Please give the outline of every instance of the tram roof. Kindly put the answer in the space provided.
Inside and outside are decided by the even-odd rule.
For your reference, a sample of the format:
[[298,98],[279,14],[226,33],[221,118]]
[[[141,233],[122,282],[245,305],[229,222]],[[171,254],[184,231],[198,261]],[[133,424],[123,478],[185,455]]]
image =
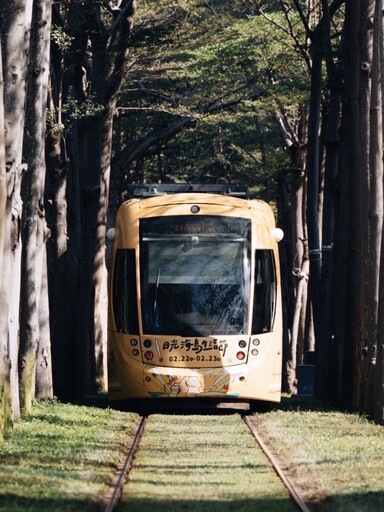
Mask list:
[[122,194],[124,202],[125,201],[132,198],[146,198],[169,194],[188,193],[206,193],[224,195],[234,197],[243,198],[247,198],[247,186],[236,184],[192,184],[188,183],[180,184],[174,184],[162,183],[160,184],[132,184],[128,185],[127,190]]

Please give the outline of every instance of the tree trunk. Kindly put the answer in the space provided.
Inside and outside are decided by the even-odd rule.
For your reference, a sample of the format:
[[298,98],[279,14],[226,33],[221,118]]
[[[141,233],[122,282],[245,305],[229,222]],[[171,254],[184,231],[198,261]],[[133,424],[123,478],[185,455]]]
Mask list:
[[[19,373],[21,406],[26,412],[30,412],[35,394],[35,378],[37,354],[41,338],[39,316],[39,308],[42,278],[46,236],[45,235],[46,227],[44,209],[45,151],[45,116],[47,100],[49,42],[51,11],[51,0],[36,0],[33,5],[32,32],[29,69],[30,73],[30,80],[28,84],[28,97],[25,153],[29,171],[24,175],[23,192],[24,204],[22,237],[23,241],[22,264],[24,275],[21,285],[21,314],[19,360]],[[45,341],[44,353],[50,352],[49,340]]]
[[[286,307],[284,340],[284,351],[283,390],[294,395],[297,391],[296,373],[297,365],[302,363],[303,349],[307,342],[306,335],[307,295],[309,265],[305,213],[305,167],[307,130],[307,109],[301,105],[299,109],[299,116],[300,120],[296,132],[290,129],[288,121],[282,113],[276,112],[275,117],[279,128],[290,151],[292,167],[280,172],[279,182],[285,183],[286,191],[280,202],[285,206],[290,203],[289,223],[287,219],[282,225],[285,233],[283,245],[285,249],[282,261],[282,281],[284,285],[284,303]],[[279,204],[279,211],[283,205]]]
[[316,363],[320,370],[316,384],[316,394],[318,398],[331,400],[334,386],[330,386],[330,380],[333,376],[329,366],[331,361],[332,339],[333,328],[332,321],[332,294],[334,290],[333,283],[335,213],[334,206],[339,157],[339,150],[340,142],[339,137],[341,101],[341,76],[338,65],[334,64],[328,56],[328,73],[330,92],[326,131],[324,141],[325,147],[324,205],[323,210],[322,235],[322,258],[321,281],[321,319],[319,331],[322,342],[316,346]]
[[[4,239],[4,220],[5,216],[7,195],[6,194],[6,170],[5,147],[4,115],[4,104],[3,100],[4,96],[4,86],[3,75],[2,58],[1,39],[0,41],[0,290],[1,288],[1,282],[3,263]],[[1,379],[0,381],[0,387],[1,385]]]
[[295,181],[291,197],[292,205],[292,241],[294,254],[292,271],[294,282],[294,293],[295,299],[294,308],[292,312],[291,339],[290,353],[287,363],[289,368],[288,375],[289,389],[291,393],[297,393],[297,388],[296,375],[297,365],[303,363],[303,352],[306,341],[307,298],[309,269],[307,238],[307,232],[305,218],[305,207],[306,203],[305,190],[305,173],[302,171]]
[[[75,330],[73,310],[74,297],[78,296],[77,277],[78,259],[76,250],[71,250],[79,238],[78,216],[69,215],[67,198],[70,197],[70,207],[79,202],[79,186],[76,180],[78,175],[75,171],[69,174],[75,181],[75,186],[71,188],[72,182],[68,181],[69,160],[68,153],[68,142],[69,136],[66,132],[63,110],[66,88],[73,83],[65,77],[64,51],[58,46],[52,43],[50,72],[51,78],[51,86],[48,99],[50,118],[47,128],[46,155],[47,173],[46,171],[45,199],[47,222],[52,234],[47,242],[47,276],[49,295],[51,350],[54,394],[64,401],[73,398],[76,385],[74,361],[74,348]],[[64,26],[58,8],[53,5],[53,23],[60,27]]]
[[[6,191],[6,171],[5,148],[4,115],[4,107],[3,98],[4,88],[1,43],[0,40],[0,291],[2,291],[2,282],[3,260],[5,232],[5,221],[7,196]],[[9,403],[9,389],[8,385],[9,367],[7,363],[7,348],[4,341],[8,333],[4,331],[5,324],[1,323],[2,330],[0,332],[0,355],[0,442],[3,440],[4,434],[8,426],[8,418],[10,414]],[[3,311],[4,302],[0,302],[1,311]],[[0,299],[4,296],[1,292]]]
[[6,354],[10,363],[10,382],[12,397],[12,409],[14,420],[19,417],[18,369],[19,300],[20,296],[21,258],[20,228],[21,222],[22,203],[20,194],[21,178],[26,166],[22,163],[22,151],[25,110],[27,57],[29,49],[29,41],[32,7],[32,0],[15,0],[12,9],[5,10],[3,5],[2,24],[4,67],[5,73],[4,77],[5,89],[4,94],[6,141],[7,181],[7,204],[5,218],[6,225],[2,285],[2,293],[0,301],[2,314],[0,331],[3,335],[8,330],[8,345]]
[[[377,423],[384,424],[384,236],[381,232],[381,252],[379,278],[379,293],[377,337],[376,355],[375,360],[373,386],[374,391],[373,396],[373,411],[374,419]],[[383,125],[383,113],[382,102],[384,82],[383,71],[384,64],[383,39],[383,24],[381,15],[383,7],[383,0],[377,0],[376,4],[375,19],[374,54],[378,62],[380,73],[379,78],[381,90],[377,93],[381,100],[381,130]],[[370,349],[368,355],[368,359],[373,355]],[[376,121],[380,126],[380,119]],[[379,114],[376,111],[374,115]],[[378,139],[379,147],[381,146]],[[380,166],[382,162],[380,158]]]
[[[321,247],[319,225],[319,199],[320,189],[319,185],[320,165],[320,116],[322,81],[322,55],[319,48],[322,41],[312,41],[313,49],[312,67],[311,72],[311,89],[310,108],[308,122],[308,153],[306,166],[307,174],[307,205],[306,214],[308,234],[308,252],[310,265],[309,272],[309,297],[311,302],[314,319],[316,349],[322,342],[320,335],[320,288],[321,266]],[[317,365],[318,373],[322,372]]]
[[370,208],[375,208],[370,203],[371,188],[370,175],[370,148],[371,142],[370,123],[370,111],[372,84],[373,17],[375,0],[363,0],[360,7],[359,48],[359,82],[360,95],[359,102],[359,119],[360,137],[355,142],[360,144],[358,166],[355,171],[353,200],[360,204],[354,208],[360,230],[359,234],[360,242],[360,254],[357,254],[357,268],[352,268],[361,278],[358,283],[358,287],[355,291],[360,299],[359,303],[354,305],[357,311],[359,319],[359,324],[355,332],[354,345],[354,381],[352,403],[354,409],[361,410],[366,399],[364,395],[365,382],[367,378],[366,371],[366,361],[368,341],[368,316],[367,305],[374,307],[375,311],[371,320],[371,331],[377,328],[375,317],[377,309],[377,286],[373,281],[378,279],[378,272],[372,276],[368,276],[368,269],[371,264],[368,259],[380,257],[380,251],[376,256],[372,253],[373,247],[370,247],[370,237],[372,233],[369,220]]
[[105,243],[108,212],[108,202],[110,186],[110,177],[112,146],[113,118],[114,108],[114,104],[109,106],[104,114],[103,120],[101,146],[102,150],[101,155],[101,190],[99,206],[96,239],[96,255],[94,267],[95,299],[94,321],[95,327],[95,350],[96,372],[96,385],[99,390],[107,391],[107,333],[106,329],[107,323],[108,297],[108,281],[106,259],[106,247]]
[[[36,383],[35,392],[36,398],[45,398],[53,396],[53,381],[52,366],[51,349],[50,326],[50,317],[48,291],[47,266],[46,247],[46,239],[39,233],[37,238],[43,246],[38,249],[43,252],[43,258],[41,262],[42,267],[41,272],[41,281],[40,290],[38,290],[39,300],[39,331],[40,335],[36,361]],[[45,235],[47,234],[47,230],[45,230]]]
[[364,252],[367,246],[368,180],[368,176],[369,98],[369,70],[365,68],[361,59],[362,41],[366,37],[364,24],[362,20],[362,6],[364,2],[351,2],[346,4],[346,11],[344,41],[344,55],[345,89],[344,94],[342,138],[344,142],[342,157],[342,181],[348,180],[348,195],[349,209],[343,215],[348,215],[347,227],[348,243],[344,256],[348,258],[348,270],[345,293],[346,301],[345,318],[345,332],[343,358],[343,402],[347,407],[359,408],[361,399],[362,365],[364,330],[364,316],[366,267]]
[[[374,420],[378,423],[384,425],[384,286],[381,284],[379,299],[378,338],[377,348],[375,380],[374,387],[375,385],[374,406]],[[384,246],[381,250],[382,257],[381,261],[380,282],[384,284]]]
[[383,143],[382,120],[381,73],[381,51],[382,18],[381,1],[375,0],[370,7],[371,8],[366,15],[369,20],[375,8],[374,20],[373,46],[372,55],[372,68],[371,79],[372,83],[369,116],[369,129],[370,133],[369,146],[369,195],[367,259],[366,264],[367,268],[365,313],[366,319],[366,344],[364,348],[362,393],[363,397],[362,406],[365,413],[372,416],[374,408],[373,402],[374,398],[374,385],[378,327],[379,278],[381,242],[383,223],[383,158],[382,153]]

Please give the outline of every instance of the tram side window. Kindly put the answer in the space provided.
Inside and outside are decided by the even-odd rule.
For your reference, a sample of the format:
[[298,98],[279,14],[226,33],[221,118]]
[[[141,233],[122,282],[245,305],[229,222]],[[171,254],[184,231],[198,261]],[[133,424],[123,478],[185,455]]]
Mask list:
[[114,315],[117,331],[132,334],[139,334],[138,324],[137,297],[136,282],[136,261],[134,249],[118,249],[116,252],[113,281],[113,305]]
[[254,303],[253,310],[252,334],[258,334],[272,331],[276,298],[276,285],[274,259],[272,250],[256,250],[255,265]]

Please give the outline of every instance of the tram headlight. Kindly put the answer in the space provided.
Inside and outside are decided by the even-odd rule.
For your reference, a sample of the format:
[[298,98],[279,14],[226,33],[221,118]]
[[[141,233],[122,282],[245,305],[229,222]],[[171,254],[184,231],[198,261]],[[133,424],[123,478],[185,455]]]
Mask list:
[[244,360],[246,356],[244,352],[240,351],[236,354],[237,359],[242,360]]
[[247,344],[245,340],[240,340],[238,344],[240,348],[245,348]]
[[197,205],[192,205],[190,209],[190,210],[193,214],[197,214],[200,210],[200,207]]
[[132,355],[134,356],[138,356],[139,354],[139,350],[137,349],[133,349],[132,351]]
[[131,346],[137,346],[138,342],[139,341],[135,339],[131,339],[130,342]]
[[278,242],[280,242],[284,237],[284,233],[282,229],[278,228],[274,228],[271,232],[271,236]]
[[256,346],[260,345],[260,340],[256,338],[252,340],[252,343],[255,347]]
[[251,354],[254,356],[258,355],[258,350],[256,349],[252,349]]
[[143,344],[145,348],[149,348],[153,345],[152,344],[151,340],[147,339],[145,340],[144,340]]

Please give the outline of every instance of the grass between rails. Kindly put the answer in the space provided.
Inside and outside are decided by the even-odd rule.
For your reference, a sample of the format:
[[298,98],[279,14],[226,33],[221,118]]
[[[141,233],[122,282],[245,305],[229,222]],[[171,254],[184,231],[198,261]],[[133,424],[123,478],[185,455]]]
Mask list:
[[296,509],[290,501],[288,493],[265,457],[257,447],[253,438],[239,415],[222,416],[182,415],[168,416],[156,415],[149,418],[147,426],[133,470],[130,474],[119,509],[122,512],[148,512],[152,510],[159,512],[178,512],[182,511],[205,512],[225,512],[229,511],[246,512],[253,510],[260,512],[294,512]]
[[31,414],[24,417],[14,425],[14,429],[0,446],[0,512],[38,512],[46,510],[53,511],[72,512],[100,510],[100,504],[124,447],[133,431],[137,416],[101,408],[69,405],[50,400],[35,403]]
[[269,440],[278,455],[288,462],[291,470],[296,479],[303,487],[311,490],[310,494],[318,501],[318,511],[343,512],[378,512],[384,510],[384,428],[371,422],[364,417],[332,410],[313,401],[295,398],[283,401],[281,409],[258,415],[258,424],[264,438]]

